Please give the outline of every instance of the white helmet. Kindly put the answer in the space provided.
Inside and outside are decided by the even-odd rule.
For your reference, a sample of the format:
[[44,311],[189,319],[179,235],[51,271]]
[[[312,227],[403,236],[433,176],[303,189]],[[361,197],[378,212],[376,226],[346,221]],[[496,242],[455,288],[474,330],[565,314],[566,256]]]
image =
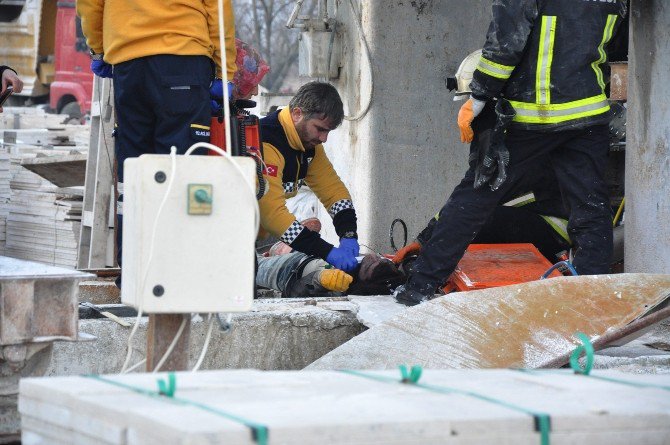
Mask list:
[[478,64],[482,54],[482,50],[480,49],[471,53],[463,60],[458,69],[455,76],[457,84],[456,92],[456,96],[469,94],[471,93],[470,86],[473,76],[473,74]]

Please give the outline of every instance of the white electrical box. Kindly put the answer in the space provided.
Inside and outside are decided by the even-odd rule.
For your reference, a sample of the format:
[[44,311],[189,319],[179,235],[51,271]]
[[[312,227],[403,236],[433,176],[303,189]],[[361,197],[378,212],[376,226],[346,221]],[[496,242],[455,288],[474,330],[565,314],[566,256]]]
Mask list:
[[338,79],[339,74],[340,56],[339,43],[334,31],[324,31],[309,29],[311,30],[301,32],[299,42],[299,75],[305,77]]
[[[257,202],[252,192],[255,188],[255,163],[251,158],[235,157],[230,160],[220,156],[176,156],[176,170],[172,170],[171,155],[143,155],[138,158],[127,159],[124,165],[124,184],[122,262],[122,302],[148,313],[206,313],[247,311],[251,308],[254,296],[255,262],[255,208]],[[167,198],[159,214],[159,208],[167,193]],[[239,166],[244,176],[234,167],[233,162]]]

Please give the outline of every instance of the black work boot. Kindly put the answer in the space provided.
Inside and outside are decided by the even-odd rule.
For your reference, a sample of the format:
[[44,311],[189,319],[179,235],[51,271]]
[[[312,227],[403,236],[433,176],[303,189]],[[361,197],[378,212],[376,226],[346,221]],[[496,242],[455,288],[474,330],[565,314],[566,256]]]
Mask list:
[[427,295],[415,290],[411,289],[406,284],[398,287],[395,291],[393,295],[396,301],[401,304],[408,306],[414,306],[434,298],[434,294]]

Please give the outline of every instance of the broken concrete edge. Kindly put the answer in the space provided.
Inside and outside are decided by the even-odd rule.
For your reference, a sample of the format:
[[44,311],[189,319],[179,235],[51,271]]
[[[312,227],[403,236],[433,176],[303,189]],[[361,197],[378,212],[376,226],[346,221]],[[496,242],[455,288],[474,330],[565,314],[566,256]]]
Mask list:
[[[288,311],[277,310],[232,314],[232,329],[225,332],[220,330],[216,321],[202,369],[246,368],[269,369],[301,369],[328,352],[359,334],[365,329],[351,312],[328,310],[316,307],[306,307]],[[98,374],[109,374],[118,373],[125,359],[131,327],[125,327],[106,319],[80,320],[79,331],[97,337],[93,342],[58,342],[54,344],[54,351],[47,375]],[[194,365],[204,345],[208,324],[207,316],[197,315],[192,318],[189,348],[190,366]],[[131,366],[143,360],[146,349],[146,333],[149,319],[142,317],[131,343],[133,351]],[[125,316],[124,320],[134,324],[137,318]],[[145,370],[140,364],[136,371]]]

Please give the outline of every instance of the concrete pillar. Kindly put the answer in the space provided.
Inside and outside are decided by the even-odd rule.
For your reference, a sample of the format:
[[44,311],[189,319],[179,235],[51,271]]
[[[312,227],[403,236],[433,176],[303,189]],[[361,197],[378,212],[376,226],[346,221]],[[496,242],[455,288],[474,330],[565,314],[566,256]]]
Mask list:
[[630,23],[629,68],[626,166],[625,259],[625,272],[670,273],[670,100],[670,6],[666,0],[631,0]]
[[[460,181],[467,167],[468,146],[459,141],[456,115],[462,102],[453,102],[454,95],[446,89],[446,78],[453,77],[464,56],[483,45],[490,16],[490,0],[458,1],[354,1],[358,16],[353,17],[349,0],[337,1],[337,20],[342,22],[343,50],[343,66],[340,78],[335,82],[342,96],[347,114],[354,114],[364,105],[372,88],[372,107],[360,121],[343,123],[342,127],[332,134],[326,146],[330,158],[342,178],[352,192],[359,217],[359,233],[361,241],[377,250],[389,252],[388,229],[393,219],[400,217],[408,223],[410,239],[416,235],[443,204],[454,186]],[[353,20],[360,20],[371,52],[372,82],[359,35]],[[326,237],[332,241],[332,228],[326,225],[324,229]]]

